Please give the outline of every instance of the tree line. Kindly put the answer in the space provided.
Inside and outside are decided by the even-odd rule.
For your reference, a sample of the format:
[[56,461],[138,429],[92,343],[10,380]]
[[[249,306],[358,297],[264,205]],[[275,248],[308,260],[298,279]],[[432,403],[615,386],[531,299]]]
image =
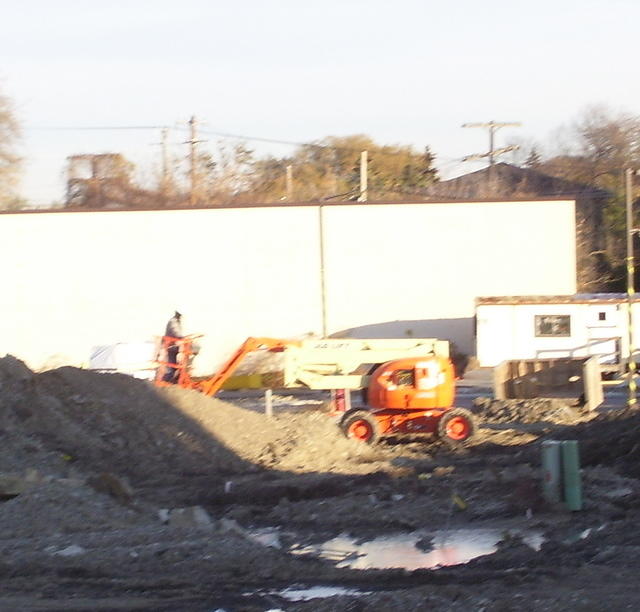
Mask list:
[[361,152],[366,151],[368,155],[367,171],[369,199],[396,199],[414,196],[438,180],[434,157],[428,147],[418,153],[411,146],[393,145],[379,145],[366,135],[351,135],[343,137],[328,137],[316,143],[299,145],[291,156],[283,157],[270,156],[259,158],[243,143],[230,144],[221,140],[213,150],[197,150],[187,167],[178,159],[171,160],[157,175],[154,188],[143,188],[134,181],[135,166],[121,155],[114,154],[76,155],[69,159],[66,205],[70,207],[100,208],[115,204],[125,207],[194,205],[201,206],[216,206],[252,202],[270,203],[291,201],[344,200],[356,199],[360,194],[360,176]]

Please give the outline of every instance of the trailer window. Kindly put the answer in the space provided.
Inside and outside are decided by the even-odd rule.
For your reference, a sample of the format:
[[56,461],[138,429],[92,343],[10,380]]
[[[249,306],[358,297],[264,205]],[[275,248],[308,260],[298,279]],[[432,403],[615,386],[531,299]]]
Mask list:
[[535,315],[535,337],[569,337],[571,333],[570,315]]

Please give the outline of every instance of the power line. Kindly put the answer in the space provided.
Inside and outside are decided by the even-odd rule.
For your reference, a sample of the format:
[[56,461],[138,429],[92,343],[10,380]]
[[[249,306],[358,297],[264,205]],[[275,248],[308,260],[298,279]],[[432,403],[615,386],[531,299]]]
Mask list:
[[248,136],[210,130],[201,130],[202,133],[209,135],[240,140],[254,141],[277,144],[282,144],[296,146],[315,146],[319,148],[336,148],[317,144],[301,142],[254,136]]
[[170,127],[166,125],[132,125],[127,126],[28,126],[23,129],[30,131],[77,131],[100,130],[104,131],[115,130],[149,130],[166,129]]
[[[239,140],[254,141],[277,144],[282,144],[294,146],[302,146],[313,147],[322,149],[341,150],[360,153],[360,149],[344,147],[339,147],[310,142],[294,141],[280,139],[255,136],[249,136],[240,134],[211,130],[201,129],[200,133],[226,138],[230,138]],[[164,125],[137,125],[107,126],[34,126],[26,127],[25,130],[42,131],[77,131],[100,130],[104,131],[115,130],[149,130],[166,129],[170,126]]]
[[[281,144],[302,147],[306,147],[336,151],[341,151],[360,154],[362,152],[362,148],[338,146],[313,142],[292,141],[272,138],[249,136],[203,129],[200,131],[204,134],[226,138],[249,141],[254,141],[277,144]],[[384,155],[401,155],[405,153],[400,151],[384,151],[385,144],[381,147],[376,146],[377,147],[373,153],[375,156]]]
[[[305,147],[361,154],[362,148],[338,146],[313,142],[296,141],[256,136],[250,136],[214,130],[200,129],[201,134],[246,141],[252,141],[301,147]],[[172,126],[164,125],[118,125],[112,126],[103,125],[99,126],[31,126],[23,129],[30,131],[103,131],[118,130],[122,131],[131,130],[158,130],[171,129]],[[375,156],[384,155],[401,155],[405,152],[384,150],[385,145],[375,149]],[[189,129],[180,126],[179,129]],[[464,161],[464,159],[451,161]],[[414,148],[409,144],[410,149]]]

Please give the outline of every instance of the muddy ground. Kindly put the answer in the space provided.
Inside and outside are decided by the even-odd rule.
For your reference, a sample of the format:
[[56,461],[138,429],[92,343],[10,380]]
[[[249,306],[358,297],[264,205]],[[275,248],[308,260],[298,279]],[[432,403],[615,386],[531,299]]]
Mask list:
[[[269,419],[250,398],[222,401],[179,389],[160,390],[132,377],[66,368],[35,374],[10,355],[0,360],[0,585],[0,610],[108,610],[347,611],[415,609],[448,610],[634,610],[640,608],[636,569],[640,558],[640,464],[640,412],[627,410],[593,414],[559,401],[501,402],[480,399],[474,407],[481,425],[472,444],[456,450],[425,439],[389,440],[372,448],[344,438],[316,395],[307,399],[280,397]],[[312,546],[344,533],[364,542],[380,535],[463,528],[505,530],[497,551],[461,565],[427,569],[352,569],[310,554],[291,554],[291,547]],[[575,439],[580,443],[584,508],[576,513],[544,502],[540,492],[540,442],[547,439]],[[295,601],[282,597],[282,589],[320,585],[355,589],[352,594]],[[254,537],[259,528],[277,529],[277,545],[266,546]],[[539,551],[512,534],[519,529],[543,536]]]

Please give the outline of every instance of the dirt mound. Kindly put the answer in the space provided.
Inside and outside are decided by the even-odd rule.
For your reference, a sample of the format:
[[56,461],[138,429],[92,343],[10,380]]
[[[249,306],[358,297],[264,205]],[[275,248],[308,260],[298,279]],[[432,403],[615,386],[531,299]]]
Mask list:
[[[474,410],[481,422],[490,427],[494,424],[501,429],[513,426],[513,431],[529,431],[533,426],[535,433],[533,439],[527,446],[516,445],[503,447],[503,452],[515,452],[528,457],[533,461],[539,461],[539,443],[541,439],[574,440],[579,442],[580,461],[583,466],[607,466],[615,469],[618,474],[635,478],[640,477],[640,408],[629,408],[601,413],[566,404],[559,400],[538,399],[534,400],[493,400],[485,398],[477,398]],[[485,451],[481,448],[476,448],[476,455]]]
[[44,473],[61,476],[107,472],[128,478],[134,487],[176,483],[186,476],[208,477],[212,488],[231,475],[264,469],[300,472],[339,471],[351,460],[365,464],[374,460],[371,449],[343,437],[336,425],[326,414],[311,411],[268,417],[261,413],[207,397],[200,393],[176,388],[159,390],[147,382],[120,374],[107,374],[67,367],[35,374],[14,357],[0,358],[0,418],[3,447],[0,453],[7,461],[4,465],[14,471],[36,468]]
[[225,448],[250,465],[277,470],[308,472],[319,471],[344,471],[347,459],[365,460],[372,457],[372,449],[343,437],[335,422],[322,411],[309,411],[277,413],[271,418],[253,410],[241,408],[229,403],[209,398],[195,391],[187,391],[177,388],[165,389],[164,395],[179,412],[196,422]]
[[14,538],[18,538],[126,528],[157,523],[159,519],[153,513],[137,508],[123,506],[109,496],[98,492],[81,482],[73,481],[54,480],[35,485],[15,498],[0,504],[0,519],[4,532]]
[[556,432],[555,437],[559,439],[574,439],[580,441],[580,453],[582,464],[589,466],[601,465],[614,467],[618,473],[636,478],[640,477],[640,408],[634,408],[600,415],[588,423],[584,423]]
[[592,414],[563,400],[551,398],[502,400],[497,400],[486,398],[478,398],[474,403],[475,407],[474,411],[482,421],[494,423],[538,423],[542,421],[565,424],[573,424],[592,417]]
[[46,446],[40,438],[30,435],[29,428],[26,423],[36,419],[37,407],[48,404],[49,398],[37,396],[35,385],[35,375],[20,361],[10,355],[0,359],[0,464],[3,472],[22,472],[27,469],[34,469],[45,473],[61,475],[67,471],[68,467],[61,453]]

